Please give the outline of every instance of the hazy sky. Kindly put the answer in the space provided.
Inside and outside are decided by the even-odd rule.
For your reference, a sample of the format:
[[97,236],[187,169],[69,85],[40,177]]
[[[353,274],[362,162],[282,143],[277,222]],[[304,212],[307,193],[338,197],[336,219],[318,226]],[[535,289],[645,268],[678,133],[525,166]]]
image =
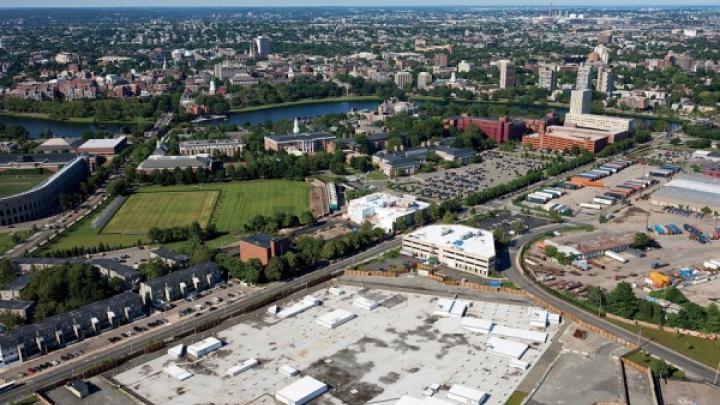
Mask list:
[[[450,6],[454,5],[477,6],[498,6],[502,5],[513,6],[545,6],[549,4],[549,0],[409,0],[367,0],[361,1],[351,0],[347,1],[337,0],[125,0],[119,1],[97,0],[0,0],[0,7],[95,7],[99,6],[110,7],[137,6],[190,6],[194,7],[227,6],[250,7],[285,6],[406,6],[412,5],[427,6]],[[623,5],[656,6],[699,5],[720,6],[720,0],[554,0],[553,5],[558,6],[612,6]]]

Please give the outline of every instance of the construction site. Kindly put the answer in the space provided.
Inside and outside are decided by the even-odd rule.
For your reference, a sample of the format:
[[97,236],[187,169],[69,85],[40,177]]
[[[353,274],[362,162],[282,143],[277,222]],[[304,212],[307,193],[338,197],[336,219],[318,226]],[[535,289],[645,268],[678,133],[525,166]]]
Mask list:
[[318,398],[319,403],[335,404],[344,403],[417,403],[428,397],[439,403],[469,403],[504,404],[552,343],[561,325],[559,316],[532,306],[428,295],[339,284],[325,287],[256,312],[243,322],[214,334],[178,345],[132,368],[120,371],[111,378],[134,394],[156,404],[207,403],[210,393],[214,403],[303,403]]

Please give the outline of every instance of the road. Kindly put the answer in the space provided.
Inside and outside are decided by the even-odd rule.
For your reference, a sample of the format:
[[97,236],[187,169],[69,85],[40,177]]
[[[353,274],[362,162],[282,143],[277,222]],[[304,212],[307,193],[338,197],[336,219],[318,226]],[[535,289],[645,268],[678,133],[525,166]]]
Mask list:
[[[553,224],[535,230],[518,238],[516,246],[511,252],[513,256],[513,265],[505,272],[505,276],[518,286],[533,296],[561,310],[565,313],[570,313],[585,322],[629,342],[638,342],[638,336],[599,317],[575,306],[551,294],[532,280],[521,270],[520,255],[523,245],[533,240],[543,232],[559,230],[573,224]],[[702,379],[709,383],[713,382],[716,371],[705,365],[656,343],[640,337],[640,345],[644,351],[657,357],[664,359],[684,371],[687,375]]]
[[297,278],[285,283],[273,286],[259,291],[228,305],[220,307],[214,311],[204,313],[198,317],[190,317],[176,323],[164,326],[109,347],[100,353],[87,355],[75,361],[60,364],[30,379],[23,385],[7,393],[0,395],[0,403],[10,403],[25,398],[40,389],[59,381],[71,378],[83,371],[101,364],[106,361],[121,358],[150,345],[179,335],[186,331],[192,330],[212,320],[225,319],[246,308],[251,308],[284,296],[324,278],[338,275],[346,268],[355,264],[365,261],[398,247],[401,243],[400,239],[393,238],[376,245],[365,251],[348,258],[332,263],[324,268]]
[[[104,187],[101,187],[86,200],[83,204],[86,208],[79,208],[75,210],[70,210],[52,217],[44,219],[44,223],[64,228],[65,230],[88,215],[92,213],[97,205],[103,202],[106,196]],[[22,257],[27,251],[31,253],[52,236],[60,231],[58,228],[52,229],[42,228],[29,237],[4,254],[2,257],[13,258]],[[7,227],[3,227],[3,229],[14,230],[11,228]]]

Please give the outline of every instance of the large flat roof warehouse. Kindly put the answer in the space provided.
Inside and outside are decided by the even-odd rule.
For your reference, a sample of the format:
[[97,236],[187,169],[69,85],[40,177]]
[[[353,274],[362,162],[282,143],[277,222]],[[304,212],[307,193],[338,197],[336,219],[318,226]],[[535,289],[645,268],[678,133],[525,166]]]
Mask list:
[[720,210],[720,179],[714,178],[707,176],[686,176],[675,178],[664,185],[651,196],[651,203],[658,205],[664,205],[675,206],[684,205],[698,211],[706,206],[712,210]]
[[[305,377],[311,377],[330,388],[315,401],[325,404],[394,404],[405,395],[420,400],[425,405],[443,405],[456,402],[448,397],[450,386],[459,385],[470,390],[456,389],[456,394],[478,401],[480,392],[488,395],[482,404],[503,405],[549,346],[560,326],[551,323],[546,330],[550,339],[546,342],[532,342],[512,338],[528,346],[521,360],[530,364],[529,370],[512,366],[510,357],[490,353],[486,349],[490,336],[486,331],[467,329],[462,322],[463,318],[434,315],[441,297],[418,293],[363,288],[351,285],[339,284],[346,294],[335,295],[329,286],[312,291],[312,297],[323,303],[284,319],[260,309],[240,323],[213,334],[225,343],[222,348],[192,363],[178,364],[194,375],[184,383],[161,371],[169,364],[178,360],[160,350],[149,360],[113,376],[116,380],[150,402],[160,405],[206,403],[210,392],[214,403],[273,403],[278,393],[289,402],[300,403],[304,393],[315,393],[312,387],[302,390],[285,390]],[[462,299],[468,304],[466,317],[491,321],[500,326],[517,329],[527,328],[530,321],[530,301],[526,305],[514,298],[506,303]],[[318,318],[338,310],[356,314],[355,318],[333,329],[316,323]],[[248,359],[258,359],[260,364],[229,378],[227,370]],[[352,304],[357,296],[380,303],[373,311],[360,310]],[[436,384],[442,387],[430,400],[423,400],[426,389]],[[282,309],[304,299],[298,296],[277,303]],[[299,373],[284,371],[288,364]],[[481,322],[479,328],[487,328],[487,322]]]

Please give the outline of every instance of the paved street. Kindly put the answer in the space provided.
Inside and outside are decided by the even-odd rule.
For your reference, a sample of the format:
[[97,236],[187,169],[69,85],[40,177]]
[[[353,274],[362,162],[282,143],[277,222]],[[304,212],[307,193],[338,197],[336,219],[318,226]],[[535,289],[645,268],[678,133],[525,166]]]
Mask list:
[[[520,250],[522,246],[544,232],[556,230],[571,226],[571,224],[554,224],[543,228],[539,228],[519,238],[516,248],[511,252],[514,256],[513,266],[505,271],[505,276],[518,286],[534,296],[560,309],[565,313],[571,313],[583,321],[588,323],[629,342],[637,342],[638,336],[607,321],[572,305],[548,292],[520,272]],[[684,370],[687,375],[702,379],[708,382],[712,383],[716,371],[696,361],[646,339],[641,339],[641,347],[647,352],[663,359]]]

